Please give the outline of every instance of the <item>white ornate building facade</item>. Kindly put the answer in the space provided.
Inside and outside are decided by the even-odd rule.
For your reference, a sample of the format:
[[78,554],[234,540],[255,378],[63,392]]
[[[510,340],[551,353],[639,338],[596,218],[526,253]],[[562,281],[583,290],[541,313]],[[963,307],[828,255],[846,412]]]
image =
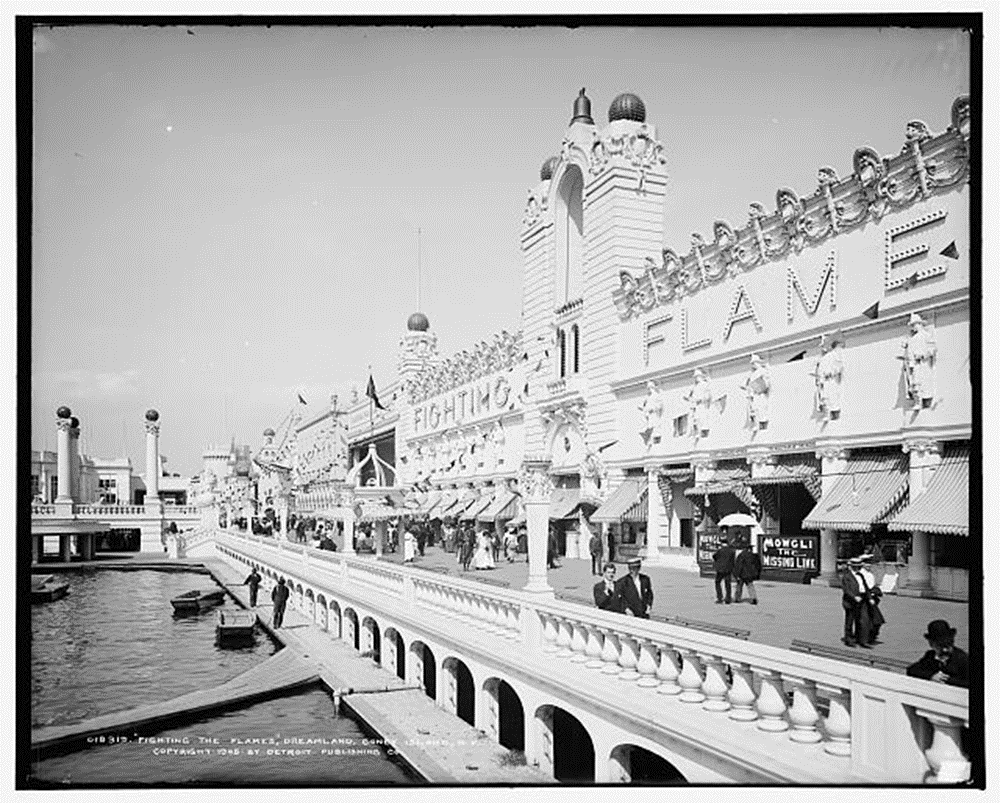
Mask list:
[[778,188],[773,211],[754,202],[742,227],[716,220],[709,238],[694,233],[685,254],[663,242],[663,207],[667,175],[663,147],[639,97],[627,93],[613,100],[604,126],[596,124],[582,89],[557,154],[546,161],[528,198],[520,234],[524,263],[522,328],[443,359],[425,315],[412,315],[400,347],[399,379],[378,392],[388,411],[373,411],[364,395],[299,427],[291,438],[297,506],[319,508],[324,487],[331,490],[372,444],[398,471],[393,484],[409,491],[423,513],[488,522],[523,517],[517,498],[517,476],[524,462],[546,466],[553,488],[550,509],[566,557],[586,557],[589,534],[599,531],[618,559],[637,554],[650,563],[694,569],[714,549],[722,516],[745,511],[762,523],[756,535],[768,577],[787,580],[834,579],[839,558],[874,551],[900,592],[967,599],[969,554],[981,548],[981,533],[968,531],[968,471],[979,455],[973,438],[970,329],[969,102],[956,99],[947,131],[932,133],[918,120],[901,126],[901,152],[884,158],[867,147],[855,151],[849,176],[824,166],[808,195]]

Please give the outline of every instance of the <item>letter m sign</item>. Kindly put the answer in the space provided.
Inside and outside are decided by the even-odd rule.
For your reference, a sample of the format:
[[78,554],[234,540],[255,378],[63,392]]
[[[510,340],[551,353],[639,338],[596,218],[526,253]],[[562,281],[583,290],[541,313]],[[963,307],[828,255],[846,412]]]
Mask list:
[[836,309],[836,251],[831,251],[826,260],[818,280],[811,293],[807,293],[794,267],[790,264],[787,269],[786,290],[786,309],[788,322],[794,322],[794,297],[796,295],[809,316],[817,312],[824,293],[829,288],[829,302],[831,311]]

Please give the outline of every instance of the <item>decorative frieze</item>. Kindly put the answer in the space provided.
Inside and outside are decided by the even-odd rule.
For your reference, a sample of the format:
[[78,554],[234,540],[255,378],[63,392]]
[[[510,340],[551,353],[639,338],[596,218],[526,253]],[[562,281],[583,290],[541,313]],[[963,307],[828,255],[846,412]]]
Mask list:
[[714,223],[714,241],[706,244],[700,236],[693,236],[690,252],[682,257],[669,248],[663,248],[661,266],[648,267],[640,277],[621,270],[613,299],[623,321],[765,263],[780,259],[871,221],[879,221],[886,212],[905,208],[937,191],[965,182],[969,175],[970,106],[968,97],[959,97],[952,105],[952,124],[940,135],[932,135],[920,120],[907,124],[906,144],[898,156],[881,158],[872,148],[859,149],[854,154],[852,175],[842,180],[831,167],[819,170],[817,190],[801,200],[793,190],[784,187],[776,192],[776,211],[769,215],[761,204],[751,204],[748,222],[737,231],[721,220]]
[[482,341],[470,350],[464,350],[438,363],[429,366],[409,379],[406,385],[406,391],[410,404],[415,404],[473,381],[514,367],[524,358],[521,331],[514,334],[502,330],[490,342]]
[[592,176],[598,176],[617,162],[639,170],[638,188],[640,192],[644,189],[646,174],[659,168],[667,163],[663,144],[655,138],[655,128],[645,123],[636,126],[611,124],[600,132],[595,130],[590,150],[589,169]]
[[518,473],[518,489],[525,502],[549,502],[553,489],[553,483],[548,471],[550,461],[538,458],[526,459]]

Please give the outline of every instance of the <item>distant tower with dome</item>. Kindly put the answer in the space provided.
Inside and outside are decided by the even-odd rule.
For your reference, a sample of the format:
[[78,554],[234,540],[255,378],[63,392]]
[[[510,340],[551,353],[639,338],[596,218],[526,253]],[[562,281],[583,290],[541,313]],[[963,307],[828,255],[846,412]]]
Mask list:
[[431,330],[429,318],[420,311],[412,313],[407,320],[405,333],[400,342],[398,365],[398,373],[401,384],[405,387],[408,381],[428,366],[438,362],[439,358],[436,334]]

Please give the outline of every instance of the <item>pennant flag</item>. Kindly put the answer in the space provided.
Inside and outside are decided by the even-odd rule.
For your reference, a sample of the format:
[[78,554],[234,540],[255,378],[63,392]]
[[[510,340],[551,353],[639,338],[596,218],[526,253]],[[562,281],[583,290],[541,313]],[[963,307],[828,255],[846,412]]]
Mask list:
[[940,252],[941,255],[948,257],[952,259],[959,259],[959,254],[956,245],[955,241],[952,241],[945,249]]
[[919,273],[915,272],[909,276],[906,281],[907,285],[911,288],[917,285],[918,278],[918,274]]
[[862,314],[869,319],[874,320],[878,318],[879,314],[879,302],[877,302],[871,306],[863,311]]
[[804,350],[793,356],[787,360],[787,362],[800,361],[804,358],[807,352],[808,351]]
[[366,396],[371,399],[375,407],[382,410],[387,410],[380,402],[377,395],[373,376],[370,374],[366,390]]
[[300,404],[307,405],[307,401],[303,398],[301,394],[297,394],[298,396],[298,400]]
[[602,446],[598,447],[598,453],[602,453],[604,451],[617,443],[619,441],[615,440]]

